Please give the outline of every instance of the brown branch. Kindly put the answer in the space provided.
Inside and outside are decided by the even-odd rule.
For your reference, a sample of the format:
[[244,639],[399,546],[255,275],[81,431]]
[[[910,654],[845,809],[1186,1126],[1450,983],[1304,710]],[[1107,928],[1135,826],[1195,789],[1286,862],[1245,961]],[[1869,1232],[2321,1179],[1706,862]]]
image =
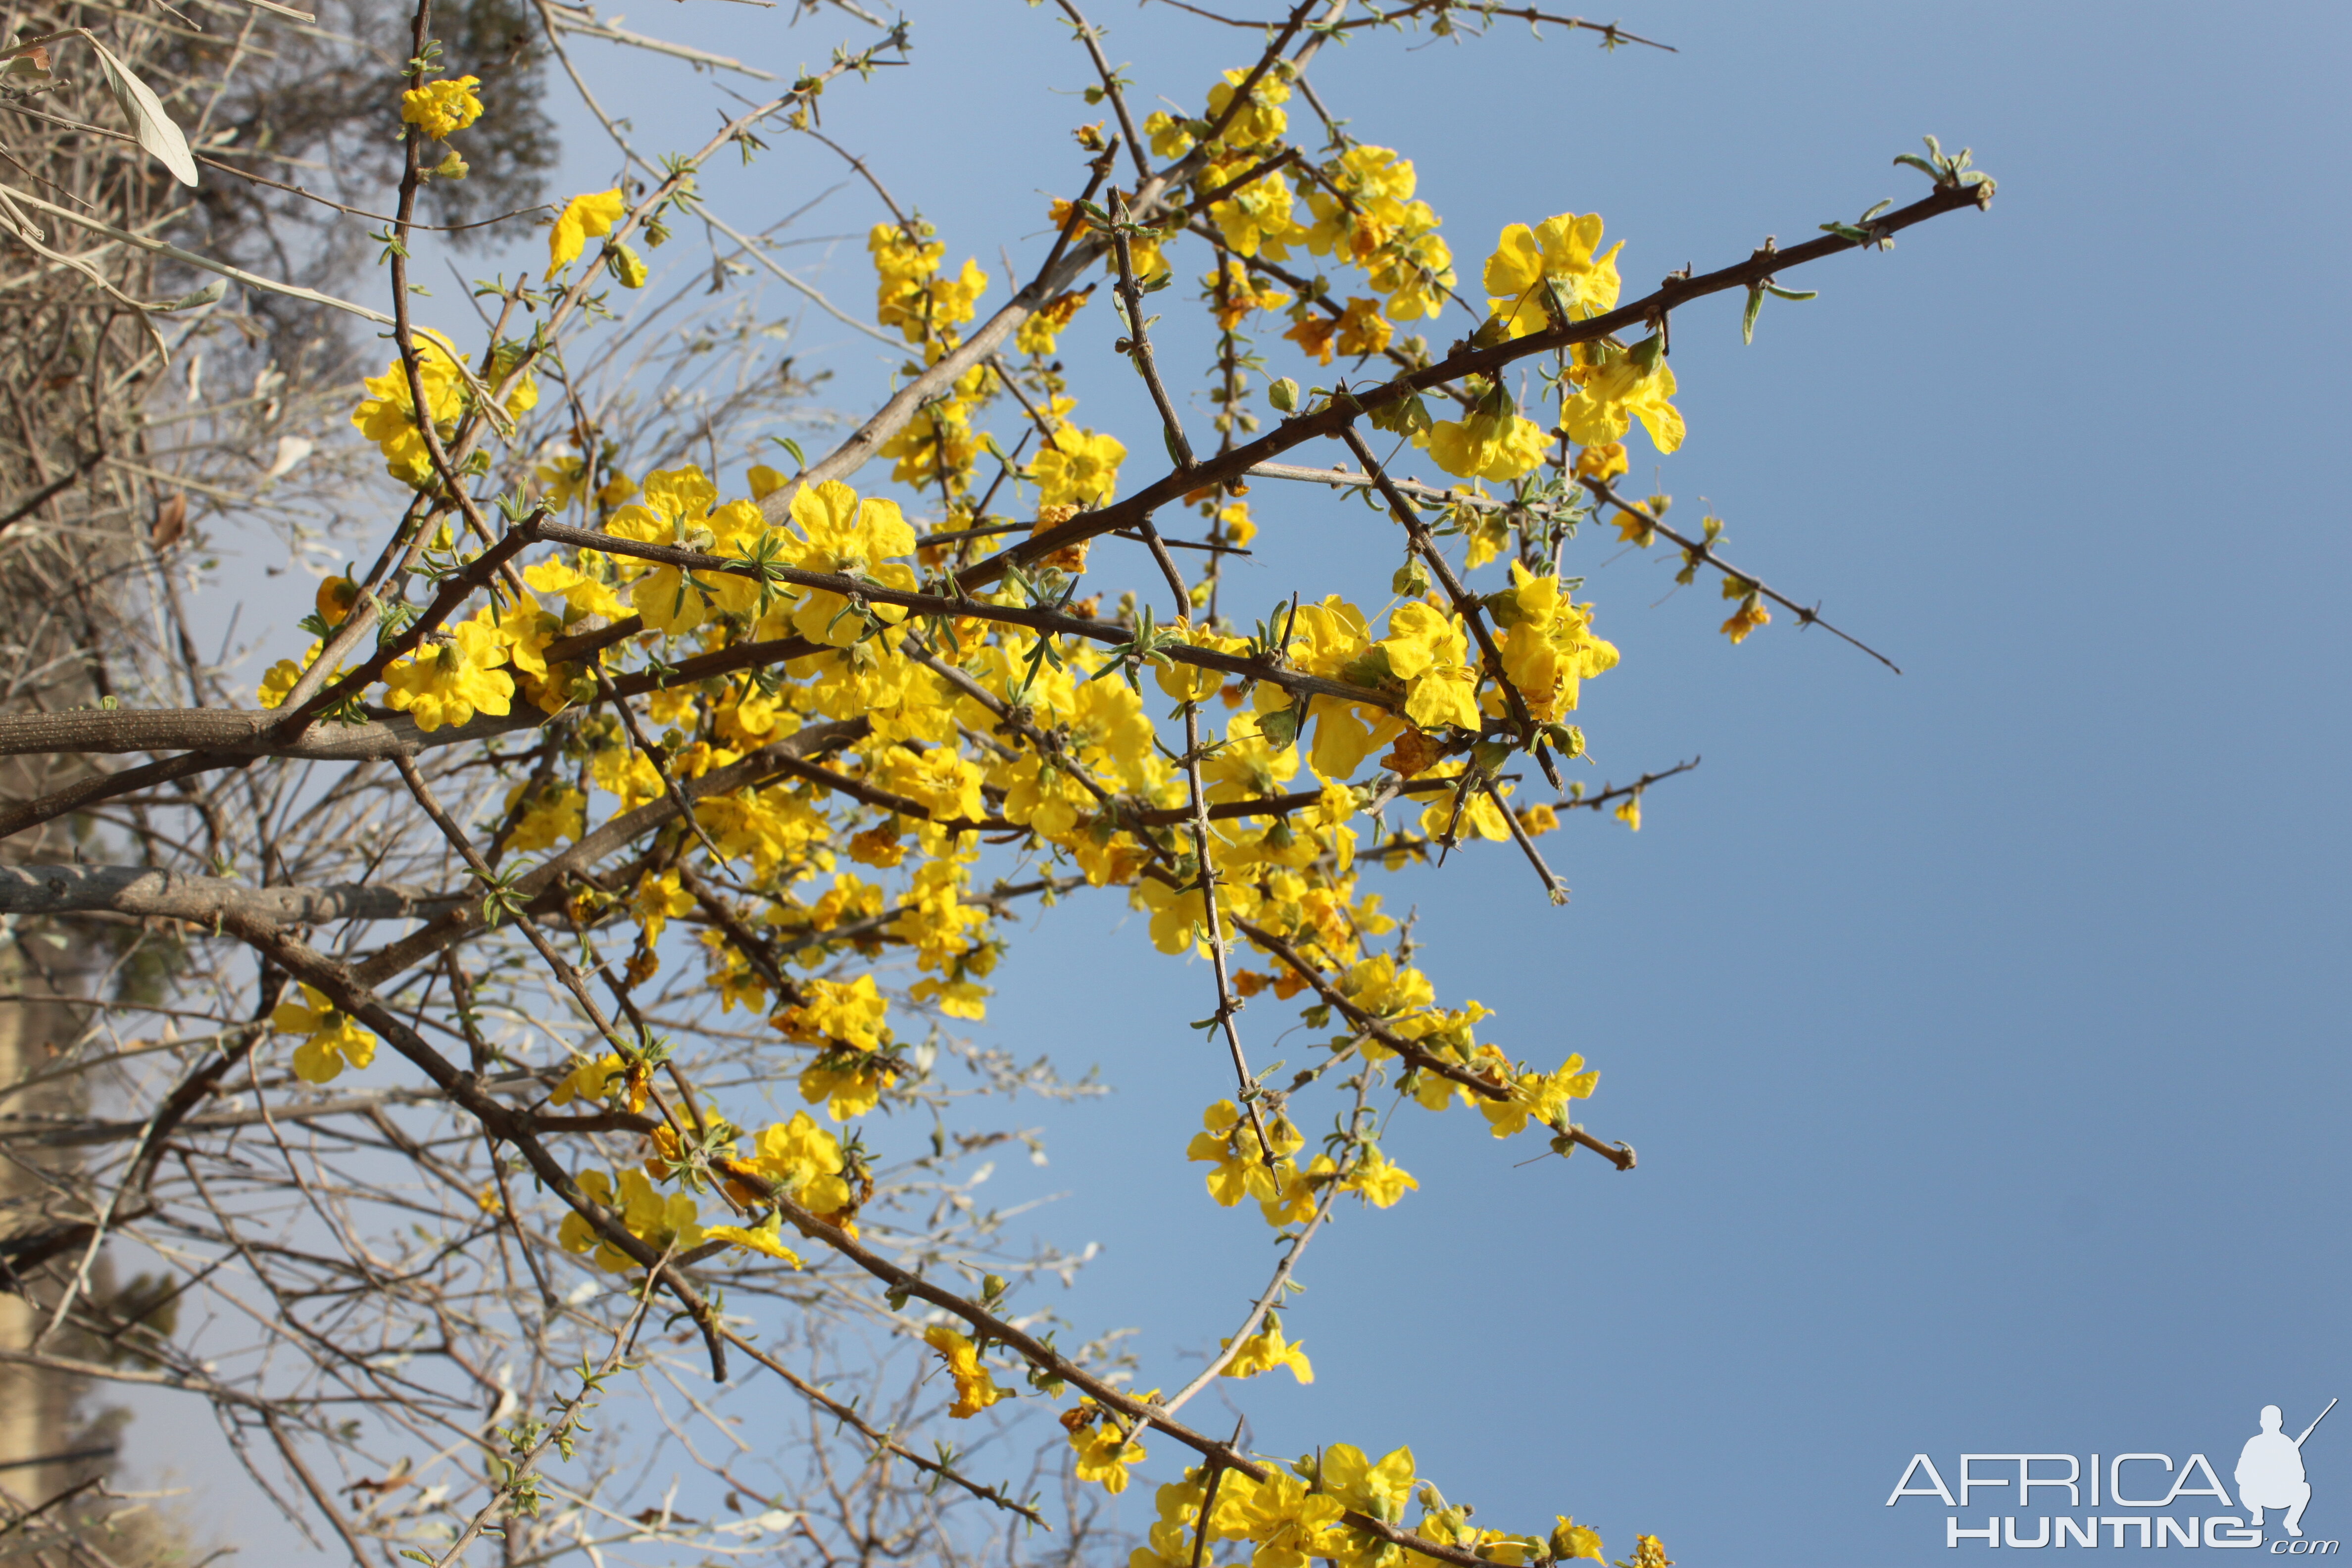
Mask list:
[[142,918],[167,918],[207,925],[233,910],[292,925],[319,924],[348,920],[428,919],[465,900],[462,895],[398,884],[256,887],[228,879],[196,877],[151,868],[80,865],[0,865],[0,914],[31,916],[104,911]]
[[1643,505],[1625,500],[1604,480],[1586,477],[1580,481],[1598,498],[1640,521],[1644,531],[1657,533],[1683,549],[1687,561],[1710,564],[1727,576],[1752,585],[1752,590],[1793,613],[1803,626],[1818,625],[1886,666],[1899,676],[1903,670],[1885,656],[1822,618],[1816,608],[1801,605],[1748,573],[1735,567],[1717,555],[1707,542],[1692,540],[1664,523],[1661,519]]

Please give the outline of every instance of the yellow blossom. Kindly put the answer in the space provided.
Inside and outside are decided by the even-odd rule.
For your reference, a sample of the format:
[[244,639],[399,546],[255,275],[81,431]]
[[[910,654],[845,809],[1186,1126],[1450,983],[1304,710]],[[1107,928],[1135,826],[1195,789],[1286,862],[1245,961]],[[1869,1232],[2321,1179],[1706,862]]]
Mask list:
[[1031,461],[1030,476],[1039,491],[1039,505],[1100,505],[1110,498],[1117,485],[1118,469],[1127,451],[1121,443],[1108,434],[1090,432],[1064,422],[1055,432],[1052,442]]
[[[551,847],[562,839],[577,839],[584,830],[585,795],[568,785],[551,784],[530,794],[530,798],[507,841],[509,848],[522,854]],[[527,781],[511,786],[505,800],[505,809],[511,814],[531,788]]]
[[618,1054],[607,1053],[600,1058],[578,1059],[572,1072],[557,1083],[551,1094],[551,1102],[559,1108],[577,1101],[593,1104],[603,1104],[613,1079],[627,1078],[625,1065]]
[[763,1224],[755,1227],[723,1225],[703,1227],[706,1238],[726,1241],[743,1249],[781,1260],[796,1268],[803,1267],[802,1258],[782,1241],[779,1217],[772,1214]]
[[[861,500],[852,488],[835,479],[802,488],[793,497],[789,513],[798,534],[788,538],[790,563],[804,571],[862,578],[887,588],[912,592],[919,584],[913,568],[891,558],[912,554],[916,538],[897,502],[878,496]],[[869,623],[843,595],[825,589],[801,589],[790,616],[793,628],[811,641],[837,647],[851,647],[867,635]],[[905,610],[889,605],[869,605],[866,613],[887,626],[904,620]]]
[[470,75],[434,81],[403,92],[402,121],[418,126],[427,138],[439,141],[473,124],[483,111],[483,105],[472,89],[480,86],[478,78]]
[[[1281,1183],[1270,1165],[1255,1131],[1234,1102],[1225,1099],[1210,1106],[1203,1116],[1204,1131],[1194,1134],[1186,1151],[1189,1162],[1209,1162],[1214,1167],[1206,1179],[1207,1189],[1221,1206],[1233,1207],[1247,1196],[1265,1200],[1280,1197]],[[1279,1119],[1266,1131],[1278,1156],[1296,1149],[1301,1141],[1295,1129],[1288,1129],[1288,1147],[1284,1149],[1286,1122]]]
[[777,1016],[776,1025],[789,1038],[803,1044],[820,1045],[837,1043],[867,1052],[876,1049],[885,1038],[887,999],[880,994],[872,973],[866,973],[848,983],[817,979],[803,983],[805,1000]]
[[1356,1193],[1373,1205],[1381,1208],[1392,1206],[1407,1191],[1418,1189],[1418,1181],[1402,1168],[1391,1163],[1376,1144],[1367,1144],[1356,1168],[1342,1184],[1343,1190]]
[[1660,340],[1654,336],[1623,352],[1602,345],[1578,345],[1577,356],[1583,378],[1576,394],[1562,404],[1562,426],[1570,438],[1580,443],[1617,442],[1626,434],[1633,420],[1638,417],[1659,453],[1671,454],[1682,445],[1686,431],[1682,416],[1667,400],[1677,391],[1674,373],[1662,355]]
[[1603,227],[1600,215],[1561,214],[1533,227],[1515,223],[1502,230],[1497,247],[1486,263],[1483,279],[1493,317],[1509,339],[1525,336],[1549,327],[1556,309],[1570,321],[1581,321],[1614,309],[1622,285],[1615,260],[1623,242],[1596,256]]
[[1338,323],[1337,350],[1342,355],[1356,356],[1380,353],[1388,347],[1392,332],[1390,323],[1380,315],[1380,303],[1377,300],[1350,297]]
[[[1278,141],[1286,131],[1286,113],[1278,106],[1289,100],[1294,69],[1287,61],[1279,61],[1252,86],[1249,98],[1225,127],[1219,140],[1226,145],[1238,148],[1255,147]],[[1244,68],[1224,70],[1222,82],[1210,88],[1206,119],[1213,122],[1224,113],[1249,73]]]
[[[1247,1378],[1270,1370],[1287,1367],[1300,1384],[1311,1384],[1315,1380],[1311,1363],[1298,1343],[1285,1340],[1278,1314],[1269,1313],[1260,1332],[1241,1341],[1223,1375],[1236,1378]],[[1233,1340],[1221,1341],[1221,1348],[1234,1345]]]
[[[1719,628],[1735,646],[1744,641],[1748,635],[1762,626],[1769,623],[1772,617],[1758,595],[1749,592],[1738,609]],[[1738,579],[1726,579],[1727,593],[1738,589]]]
[[586,237],[607,236],[626,213],[626,203],[620,189],[575,195],[567,202],[549,234],[550,262],[548,272],[551,277],[582,255]]
[[789,1121],[772,1124],[758,1135],[752,1155],[741,1163],[749,1170],[782,1189],[787,1195],[822,1218],[845,1220],[853,1195],[843,1175],[846,1163],[837,1140],[804,1111],[797,1111]]
[[657,942],[668,918],[684,915],[694,908],[695,897],[682,887],[679,873],[673,869],[657,875],[650,871],[642,873],[632,900],[632,910],[644,932],[646,942]]
[[[1257,1543],[1251,1568],[1304,1568],[1310,1558],[1330,1556],[1337,1549],[1328,1533],[1341,1520],[1346,1505],[1328,1492],[1309,1490],[1305,1481],[1282,1470],[1272,1470],[1265,1479],[1249,1488],[1237,1510],[1238,1533]],[[1243,1478],[1228,1473],[1223,1483],[1228,1488]]]
[[1011,1395],[1011,1392],[995,1384],[988,1368],[980,1361],[978,1350],[968,1337],[943,1324],[933,1324],[924,1331],[923,1341],[940,1353],[954,1384],[957,1395],[948,1413],[951,1418],[968,1419]]
[[413,657],[394,662],[384,673],[391,708],[411,713],[421,731],[429,732],[445,725],[463,726],[478,712],[495,716],[508,715],[514,689],[513,678],[499,666],[506,659],[506,648],[496,629],[473,620],[451,626],[446,641],[421,648]]
[[1056,335],[1066,327],[1078,310],[1087,303],[1093,290],[1091,284],[1087,289],[1064,291],[1041,306],[1023,321],[1016,333],[1015,346],[1019,353],[1050,356],[1056,351]]
[[[1113,1421],[1090,1400],[1083,1398],[1079,1408],[1064,1414],[1061,1419],[1069,1434],[1068,1441],[1077,1457],[1074,1471],[1078,1480],[1097,1482],[1114,1495],[1123,1492],[1129,1481],[1128,1468],[1147,1458],[1145,1448],[1117,1429]],[[1104,1416],[1097,1426],[1097,1415]]]
[[1267,1225],[1276,1227],[1303,1223],[1312,1217],[1338,1166],[1328,1154],[1318,1154],[1303,1171],[1288,1161],[1278,1162],[1276,1173],[1281,1186],[1278,1195],[1260,1200],[1261,1212]]
[[304,1002],[282,1001],[272,1012],[271,1024],[276,1032],[302,1034],[309,1037],[295,1050],[292,1064],[297,1076],[309,1082],[320,1085],[338,1077],[347,1068],[362,1070],[372,1063],[378,1037],[334,1005],[323,994],[307,984],[300,985]]
[[1540,426],[1520,416],[1505,396],[1489,395],[1463,420],[1435,422],[1428,432],[1429,452],[1440,467],[1459,477],[1506,482],[1530,471],[1544,460],[1549,442]]
[[1255,280],[1245,264],[1237,257],[1226,256],[1222,270],[1213,268],[1202,277],[1203,297],[1216,303],[1214,314],[1221,331],[1234,331],[1252,311],[1276,311],[1290,302],[1291,296],[1269,284]]
[[1581,1055],[1571,1055],[1554,1074],[1518,1073],[1511,1084],[1511,1098],[1506,1100],[1480,1100],[1477,1107],[1491,1125],[1494,1137],[1504,1138],[1516,1135],[1532,1122],[1555,1126],[1565,1121],[1570,1100],[1590,1098],[1597,1087],[1600,1072],[1585,1068]]
[[871,1112],[884,1089],[896,1083],[898,1074],[884,1058],[863,1053],[829,1051],[803,1069],[799,1079],[799,1089],[809,1103],[826,1102],[828,1115],[838,1122]]

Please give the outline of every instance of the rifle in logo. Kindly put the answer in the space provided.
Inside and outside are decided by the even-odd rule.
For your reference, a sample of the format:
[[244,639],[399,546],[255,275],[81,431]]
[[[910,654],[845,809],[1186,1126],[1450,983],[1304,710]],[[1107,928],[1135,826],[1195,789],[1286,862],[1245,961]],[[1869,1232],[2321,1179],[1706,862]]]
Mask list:
[[2260,1530],[2265,1509],[2285,1510],[2284,1526],[2290,1537],[2302,1537],[2300,1521],[2312,1495],[2303,1460],[2301,1447],[2338,1400],[2333,1399],[2301,1436],[2289,1439],[2282,1430],[2283,1413],[2277,1405],[2264,1405],[2260,1415],[2261,1431],[2245,1444],[2234,1472],[2242,1507],[2251,1513],[2250,1527]]

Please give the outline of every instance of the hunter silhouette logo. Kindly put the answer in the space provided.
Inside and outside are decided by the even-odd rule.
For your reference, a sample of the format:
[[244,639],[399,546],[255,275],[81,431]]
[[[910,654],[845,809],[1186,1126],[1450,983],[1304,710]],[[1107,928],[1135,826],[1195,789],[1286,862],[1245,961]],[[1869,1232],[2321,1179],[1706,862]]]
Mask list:
[[[2314,1491],[2305,1467],[2305,1446],[2337,1402],[2333,1398],[2297,1436],[2286,1434],[2281,1406],[2264,1405],[2257,1417],[2259,1431],[2244,1442],[2232,1475],[2238,1511],[2184,1516],[2169,1511],[2179,1507],[2233,1508],[2231,1496],[2205,1454],[2193,1452],[2176,1467],[2171,1456],[2156,1451],[2090,1456],[2087,1466],[2074,1455],[2060,1453],[1962,1453],[1954,1477],[1958,1496],[1927,1454],[1915,1454],[1885,1501],[1888,1508],[1906,1498],[1934,1498],[1946,1507],[1946,1547],[1976,1541],[1993,1548],[2098,1547],[2266,1549],[2273,1555],[2334,1555],[2339,1542],[2306,1539],[2302,1525]],[[1990,1489],[2017,1511],[1972,1528],[1964,1520],[1974,1491]],[[2265,1516],[2274,1511],[2284,1536],[2264,1542]],[[2037,1503],[2051,1506],[2058,1490],[2064,1490],[2063,1512],[2034,1514]]]
[[2233,1476],[2240,1491],[2240,1505],[2251,1514],[2250,1526],[2260,1529],[2265,1509],[2286,1509],[2284,1525],[2290,1537],[2302,1538],[2301,1519],[2312,1495],[2305,1472],[2301,1447],[2336,1402],[2334,1398],[2300,1436],[2290,1439],[2282,1432],[2283,1415],[2279,1405],[2264,1405],[2259,1416],[2261,1431],[2245,1443]]

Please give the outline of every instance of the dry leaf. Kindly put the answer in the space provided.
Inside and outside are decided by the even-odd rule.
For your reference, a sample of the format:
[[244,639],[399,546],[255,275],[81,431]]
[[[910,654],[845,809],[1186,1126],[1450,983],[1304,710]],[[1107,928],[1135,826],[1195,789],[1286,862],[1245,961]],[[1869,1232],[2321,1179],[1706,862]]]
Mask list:
[[314,448],[314,443],[304,437],[287,436],[278,438],[273,458],[262,476],[265,481],[281,477],[301,463]]
[[185,491],[175,491],[159,504],[151,530],[151,542],[158,552],[163,552],[178,542],[185,532],[188,506]]
[[133,125],[139,144],[160,160],[180,183],[192,187],[198,184],[197,169],[182,132],[164,109],[160,99],[135,73],[85,28],[80,33],[96,52],[113,94]]

